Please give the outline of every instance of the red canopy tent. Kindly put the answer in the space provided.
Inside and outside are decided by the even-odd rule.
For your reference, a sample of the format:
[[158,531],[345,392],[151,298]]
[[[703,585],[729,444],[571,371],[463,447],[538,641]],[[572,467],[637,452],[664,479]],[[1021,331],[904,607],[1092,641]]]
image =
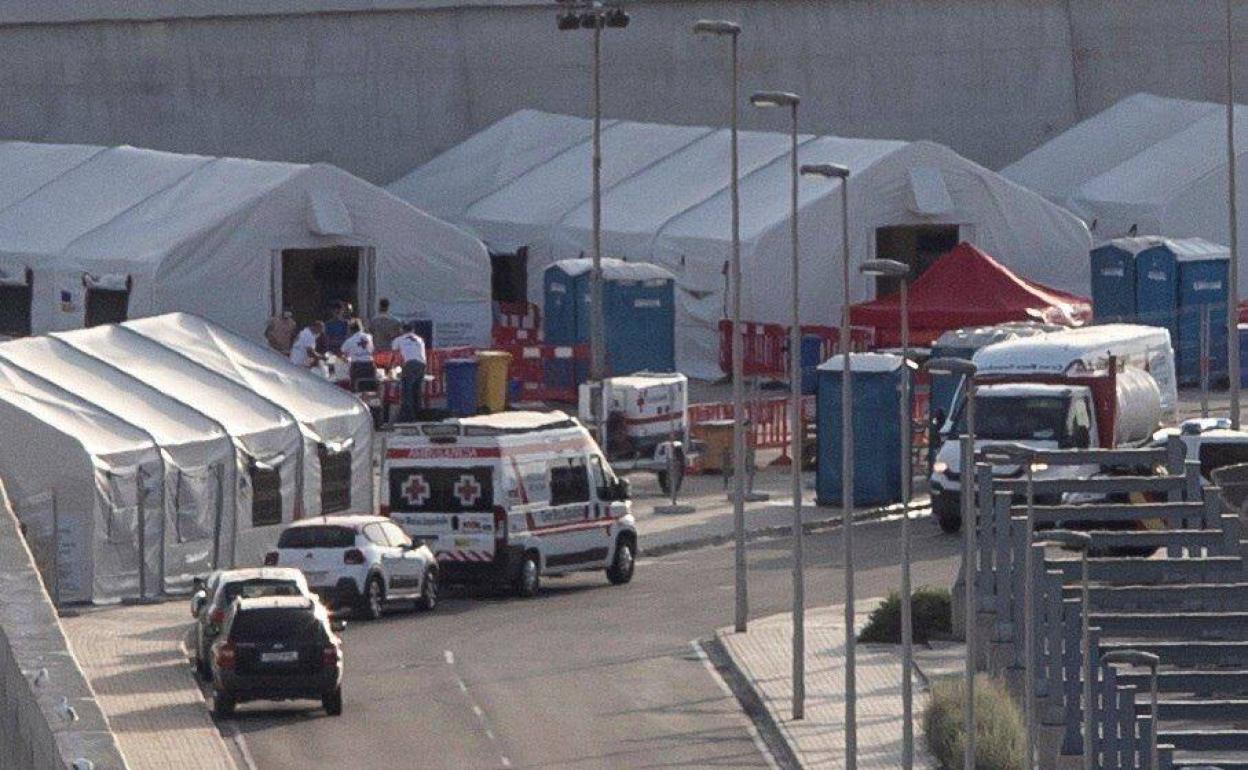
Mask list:
[[[990,256],[968,243],[961,243],[935,263],[909,287],[908,306],[912,345],[930,344],[943,332],[951,329],[1029,320],[1073,326],[1087,322],[1092,317],[1089,299],[1050,288],[1019,277]],[[851,325],[875,327],[875,342],[878,347],[896,346],[900,341],[899,297],[895,294],[851,306]]]

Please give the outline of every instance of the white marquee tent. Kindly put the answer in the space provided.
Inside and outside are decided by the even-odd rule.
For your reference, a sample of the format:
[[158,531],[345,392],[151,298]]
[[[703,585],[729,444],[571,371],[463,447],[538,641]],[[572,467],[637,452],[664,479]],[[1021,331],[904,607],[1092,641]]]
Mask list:
[[[304,482],[310,513],[327,512],[324,503],[327,493],[335,499],[334,511],[372,512],[373,505],[372,448],[373,425],[371,413],[358,397],[336,386],[326,387],[326,381],[303,368],[287,365],[284,358],[191,314],[178,313],[128,322],[122,326],[178,352],[284,409],[299,422],[307,446]],[[321,469],[340,455],[347,461],[343,473],[325,475]]]
[[124,597],[158,594],[161,551],[163,464],[159,450],[148,435],[128,423],[13,366],[0,362],[0,450],[0,472],[18,514],[50,579],[49,590],[59,602],[114,601]]
[[[465,278],[489,275],[488,255],[479,240],[334,167],[184,155],[132,148],[2,142],[0,152],[0,289],[6,289],[0,314],[0,332],[11,336],[62,330],[178,310],[196,313],[252,339],[260,339],[267,318],[285,303],[318,314],[344,280],[352,283],[361,313],[371,312],[376,298],[388,296],[396,313],[433,319],[438,343],[485,343],[491,323],[489,283]],[[317,282],[320,259],[347,276],[328,289]]]
[[[725,316],[726,263],[730,254],[729,135],[728,130],[610,120],[603,123],[603,256],[658,263],[676,274],[678,283],[677,358],[679,367],[690,376],[718,377],[716,323]],[[957,227],[957,237],[979,246],[1028,278],[1068,290],[1086,291],[1085,257],[1091,242],[1085,225],[1061,208],[936,144],[801,135],[798,156],[801,163],[836,162],[850,167],[851,252],[856,265],[876,255],[877,228],[944,224]],[[391,184],[389,189],[402,199],[478,234],[495,252],[529,248],[529,298],[539,302],[542,269],[558,259],[588,255],[591,246],[590,121],[527,110],[513,114]],[[785,323],[789,314],[789,137],[783,133],[744,132],[740,135],[744,314],[747,320]],[[803,179],[800,184],[801,312],[804,323],[836,324],[841,309],[839,184]],[[852,272],[851,300],[873,296],[872,282]]]
[[224,521],[239,517],[235,493],[237,468],[241,458],[224,427],[139,380],[52,337],[30,337],[0,345],[0,361],[77,397],[147,435],[160,451],[164,467],[163,543],[158,574],[163,576],[164,588],[177,591],[189,587],[194,576],[204,574],[221,563],[222,555],[228,555],[219,539]]
[[[1002,175],[1041,193],[1085,219],[1098,241],[1133,235],[1179,238],[1197,237],[1223,245],[1229,241],[1228,184],[1226,140],[1226,113],[1224,105],[1163,98],[1139,93],[1077,125],[1002,170]],[[1237,168],[1242,177],[1248,170],[1244,152],[1248,150],[1248,116],[1241,105],[1236,107]],[[1240,214],[1240,232],[1248,225],[1248,210]],[[1248,273],[1240,277],[1240,292],[1248,290]]]

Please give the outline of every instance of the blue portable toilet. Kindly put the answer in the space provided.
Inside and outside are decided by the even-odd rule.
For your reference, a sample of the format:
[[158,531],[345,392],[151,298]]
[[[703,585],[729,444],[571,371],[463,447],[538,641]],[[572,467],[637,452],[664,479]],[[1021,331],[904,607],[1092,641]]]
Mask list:
[[1240,377],[1241,387],[1248,387],[1248,368],[1243,367],[1242,362],[1248,362],[1248,324],[1239,323],[1237,328],[1240,351],[1241,370]]
[[1228,377],[1227,314],[1229,295],[1229,252],[1226,248],[1197,239],[1187,239],[1176,253],[1178,300],[1177,336],[1173,338],[1176,357],[1176,366],[1181,384],[1200,384],[1201,335],[1202,319],[1207,310],[1209,317],[1209,375],[1211,384],[1222,383]]
[[[624,375],[641,371],[670,372],[675,370],[675,276],[657,265],[604,258],[602,262],[603,278],[603,313],[607,371],[609,375]],[[592,259],[571,259],[557,262],[546,269],[544,277],[544,327],[546,341],[551,344],[572,345],[589,342]]]
[[1136,258],[1139,238],[1113,240],[1090,251],[1090,267],[1093,317],[1098,322],[1132,322],[1136,315]]
[[1151,244],[1142,249],[1136,256],[1136,323],[1165,328],[1170,332],[1172,341],[1177,341],[1178,327],[1178,282],[1177,253],[1182,250],[1179,242],[1158,238],[1129,239],[1135,241],[1146,241]]
[[[901,501],[902,477],[900,456],[902,441],[900,418],[900,389],[903,358],[896,354],[854,353],[851,359],[852,368],[854,436],[854,506],[891,504]],[[836,355],[819,367],[816,403],[817,447],[816,498],[819,505],[840,506],[842,501],[842,479],[841,402],[844,355]],[[905,362],[911,369],[912,383],[915,366],[913,362]]]
[[817,335],[806,335],[801,338],[801,391],[803,395],[812,395],[817,391],[818,369],[823,350],[823,338]]

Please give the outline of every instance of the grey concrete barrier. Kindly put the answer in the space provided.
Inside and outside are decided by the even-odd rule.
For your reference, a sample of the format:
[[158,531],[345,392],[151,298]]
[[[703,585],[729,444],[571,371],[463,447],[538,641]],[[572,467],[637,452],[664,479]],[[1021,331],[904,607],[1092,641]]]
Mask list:
[[90,768],[94,770],[124,770],[128,766],[90,685],[74,657],[62,629],[55,608],[42,583],[2,484],[0,484],[0,598],[0,714],[0,770],[48,770],[52,768]]

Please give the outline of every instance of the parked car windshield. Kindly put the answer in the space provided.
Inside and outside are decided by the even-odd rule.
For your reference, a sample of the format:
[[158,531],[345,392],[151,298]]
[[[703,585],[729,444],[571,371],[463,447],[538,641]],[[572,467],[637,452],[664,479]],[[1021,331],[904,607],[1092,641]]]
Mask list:
[[[976,439],[1056,441],[1060,444],[1066,439],[1066,426],[1070,400],[1059,396],[1015,396],[986,397],[982,396],[976,399]],[[965,411],[964,407],[960,412],[956,430],[956,435],[962,435],[966,431]]]
[[287,549],[349,548],[354,546],[356,534],[354,530],[340,526],[327,525],[323,526],[307,526],[290,528],[283,532],[279,538],[278,548]]
[[239,612],[234,619],[230,632],[230,639],[236,642],[252,642],[293,640],[304,640],[309,641],[320,639],[323,633],[323,625],[312,611],[286,608],[279,609],[256,609]]

